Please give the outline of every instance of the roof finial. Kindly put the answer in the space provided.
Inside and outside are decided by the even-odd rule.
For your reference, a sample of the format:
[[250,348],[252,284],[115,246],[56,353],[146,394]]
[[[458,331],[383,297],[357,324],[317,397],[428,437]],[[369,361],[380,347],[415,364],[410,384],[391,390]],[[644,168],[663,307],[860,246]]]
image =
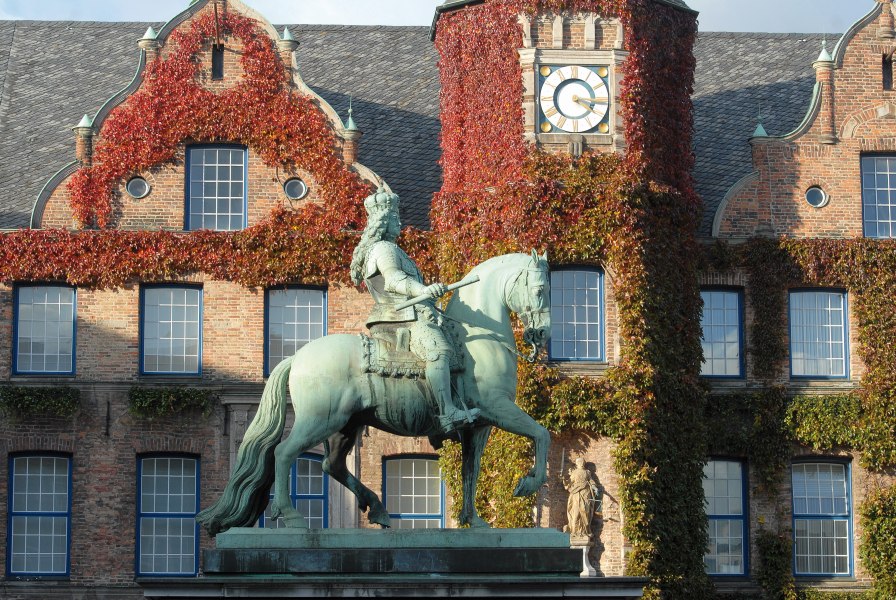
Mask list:
[[833,59],[827,48],[826,33],[822,42],[822,49],[820,54],[816,61],[817,62],[833,62]]
[[754,132],[752,137],[769,137],[763,125],[762,105],[760,100],[759,105],[758,124]]
[[348,114],[348,120],[345,127],[346,131],[357,131],[358,129],[353,119],[353,109],[352,105],[353,101],[353,98],[350,94]]

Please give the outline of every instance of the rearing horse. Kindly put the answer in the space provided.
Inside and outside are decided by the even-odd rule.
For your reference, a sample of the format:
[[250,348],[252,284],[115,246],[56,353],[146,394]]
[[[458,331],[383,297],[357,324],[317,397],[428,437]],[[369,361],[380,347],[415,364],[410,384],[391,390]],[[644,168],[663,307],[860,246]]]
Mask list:
[[[364,371],[363,341],[358,335],[330,335],[308,343],[292,357],[281,362],[270,375],[256,415],[247,430],[237,456],[236,466],[219,501],[196,516],[211,536],[233,527],[253,526],[266,507],[273,482],[272,515],[283,515],[287,527],[306,528],[307,524],[290,502],[288,484],[291,465],[301,453],[324,442],[326,454],[322,470],[353,491],[371,523],[390,526],[389,514],[379,498],[347,470],[346,458],[361,427],[370,426],[402,436],[428,436],[435,442],[446,439],[434,414],[435,401],[425,381],[407,378],[386,378]],[[535,467],[520,480],[514,492],[519,497],[533,494],[545,481],[550,433],[516,405],[517,353],[510,312],[518,313],[525,327],[524,338],[535,350],[545,345],[550,334],[549,269],[546,255],[533,254],[511,254],[493,258],[472,269],[470,276],[479,275],[479,283],[458,290],[445,309],[446,318],[458,324],[466,369],[457,376],[467,404],[481,411],[471,428],[461,430],[463,497],[460,523],[474,527],[490,526],[477,514],[474,501],[481,457],[492,426],[532,439],[535,447]],[[286,419],[287,380],[296,418],[290,434],[281,441]]]

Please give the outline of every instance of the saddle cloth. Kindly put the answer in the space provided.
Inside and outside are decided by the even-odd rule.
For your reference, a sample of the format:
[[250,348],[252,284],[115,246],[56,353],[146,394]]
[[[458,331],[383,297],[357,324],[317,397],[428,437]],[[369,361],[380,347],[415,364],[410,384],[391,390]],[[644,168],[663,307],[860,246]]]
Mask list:
[[[375,327],[373,336],[359,334],[362,340],[363,353],[362,364],[365,373],[371,373],[386,377],[402,377],[425,378],[426,362],[411,351],[409,346],[410,332],[408,328],[400,327]],[[447,328],[446,337],[455,348],[450,364],[451,373],[455,373],[464,371],[463,353],[459,346],[452,322]]]

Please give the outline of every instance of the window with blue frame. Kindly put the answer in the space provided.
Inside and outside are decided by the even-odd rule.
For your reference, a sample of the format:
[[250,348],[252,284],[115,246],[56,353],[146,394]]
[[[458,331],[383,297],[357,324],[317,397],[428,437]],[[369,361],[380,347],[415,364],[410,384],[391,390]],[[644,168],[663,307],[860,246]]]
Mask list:
[[[293,464],[290,471],[289,492],[293,507],[297,509],[306,520],[311,529],[323,529],[329,527],[328,495],[329,477],[322,469],[322,456],[315,454],[303,454]],[[270,512],[270,506],[268,506],[260,520],[259,526],[267,528],[275,528],[286,527],[282,518],[271,519]]]
[[551,316],[552,330],[549,348],[550,358],[556,360],[604,361],[604,340],[603,273],[595,269],[564,269],[551,272]]
[[308,342],[326,335],[326,316],[327,296],[325,290],[304,288],[268,289],[267,296],[266,339],[266,356],[265,373],[268,374],[280,361],[293,355]]
[[19,374],[73,374],[75,370],[75,318],[76,294],[74,288],[66,286],[37,285],[15,287],[14,373]]
[[847,350],[847,323],[846,296],[843,292],[819,290],[791,291],[789,312],[790,324],[791,373],[793,377],[821,377],[844,378],[848,376]]
[[384,459],[384,490],[385,504],[394,528],[439,528],[444,526],[444,491],[441,479],[438,459],[434,457],[398,457]]
[[741,325],[741,294],[733,290],[702,290],[703,309],[701,322],[702,330],[702,345],[704,361],[701,370],[701,375],[709,377],[743,377]]
[[221,231],[232,231],[244,229],[247,223],[247,152],[245,148],[230,146],[195,146],[187,149],[187,163],[188,179],[186,195],[187,230],[207,229]]
[[71,511],[71,461],[69,457],[42,455],[22,455],[10,457],[9,514],[9,527],[7,557],[7,574],[11,576],[65,576],[69,574],[69,562]]
[[709,545],[704,557],[704,561],[707,573],[711,575],[744,575],[746,571],[746,519],[745,484],[743,464],[737,461],[710,460],[704,468],[703,486],[708,523]]
[[801,463],[792,465],[792,489],[793,501],[795,574],[807,576],[850,576],[852,563],[850,485],[847,465],[838,463]]
[[174,456],[153,456],[139,458],[138,472],[137,575],[172,576],[189,576],[198,573],[198,524],[195,519],[199,505],[199,464],[196,458]]
[[861,160],[863,215],[863,229],[865,237],[874,238],[891,238],[896,237],[896,156],[863,156]]
[[199,375],[201,371],[201,312],[202,289],[193,287],[146,287],[141,290],[141,374]]

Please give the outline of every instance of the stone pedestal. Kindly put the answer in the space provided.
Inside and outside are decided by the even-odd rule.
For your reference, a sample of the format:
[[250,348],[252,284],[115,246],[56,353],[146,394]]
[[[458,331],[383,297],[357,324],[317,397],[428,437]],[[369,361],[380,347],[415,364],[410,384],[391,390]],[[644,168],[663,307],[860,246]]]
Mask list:
[[572,535],[570,539],[570,548],[581,551],[582,564],[581,562],[582,570],[580,574],[583,577],[597,577],[598,573],[591,564],[589,556],[590,550],[594,545],[593,541],[590,537],[584,536],[576,536]]
[[349,597],[399,596],[404,597],[547,597],[617,599],[641,598],[646,580],[635,578],[582,578],[582,549],[571,547],[569,535],[550,529],[493,529],[489,530],[451,529],[384,530],[352,529],[306,530],[239,528],[217,536],[215,549],[204,551],[201,578],[189,580],[139,578],[146,598],[292,598],[318,596]]

